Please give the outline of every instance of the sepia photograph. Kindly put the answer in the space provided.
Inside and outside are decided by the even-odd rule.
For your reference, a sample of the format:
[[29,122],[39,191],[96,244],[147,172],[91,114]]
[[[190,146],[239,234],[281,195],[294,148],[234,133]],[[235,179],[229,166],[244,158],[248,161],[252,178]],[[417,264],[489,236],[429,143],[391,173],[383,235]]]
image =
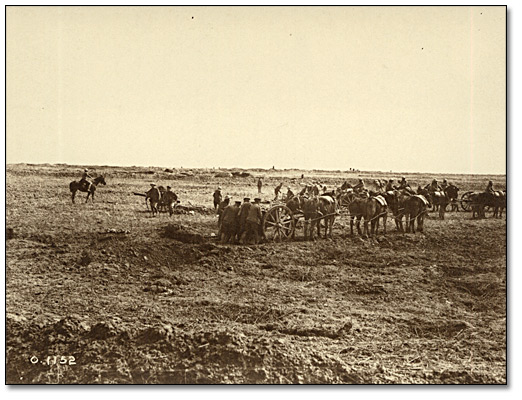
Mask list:
[[10,385],[245,385],[508,385],[507,292],[508,6],[5,6],[5,384]]

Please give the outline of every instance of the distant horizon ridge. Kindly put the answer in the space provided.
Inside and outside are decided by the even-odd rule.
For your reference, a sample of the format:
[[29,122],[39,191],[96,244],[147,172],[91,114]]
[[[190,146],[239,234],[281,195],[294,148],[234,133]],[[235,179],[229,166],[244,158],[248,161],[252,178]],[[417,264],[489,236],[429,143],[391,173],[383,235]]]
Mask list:
[[14,165],[31,165],[40,166],[38,165],[77,167],[93,167],[116,168],[152,168],[171,169],[224,170],[251,170],[274,171],[298,171],[351,173],[366,173],[399,174],[425,174],[448,175],[483,175],[487,176],[492,175],[506,176],[508,172],[502,173],[481,173],[459,172],[444,172],[422,171],[409,172],[407,171],[394,171],[351,169],[353,170],[335,169],[310,169],[294,167],[292,168],[279,168],[245,167],[196,167],[190,166],[186,167],[180,166],[179,167],[165,166],[123,165],[82,164],[54,163],[15,162],[13,163],[6,163],[6,167]]

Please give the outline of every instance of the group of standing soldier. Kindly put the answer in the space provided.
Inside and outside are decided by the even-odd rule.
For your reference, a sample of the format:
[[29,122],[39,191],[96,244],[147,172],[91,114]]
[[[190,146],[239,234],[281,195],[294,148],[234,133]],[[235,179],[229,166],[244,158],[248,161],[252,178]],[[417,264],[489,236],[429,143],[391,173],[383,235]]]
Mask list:
[[247,196],[242,201],[235,201],[232,205],[230,196],[225,196],[225,198],[216,205],[216,200],[221,198],[221,188],[218,188],[214,194],[214,205],[217,210],[218,220],[218,236],[221,242],[225,244],[229,243],[242,244],[259,244],[262,215],[260,204],[261,198],[255,198],[253,204]]

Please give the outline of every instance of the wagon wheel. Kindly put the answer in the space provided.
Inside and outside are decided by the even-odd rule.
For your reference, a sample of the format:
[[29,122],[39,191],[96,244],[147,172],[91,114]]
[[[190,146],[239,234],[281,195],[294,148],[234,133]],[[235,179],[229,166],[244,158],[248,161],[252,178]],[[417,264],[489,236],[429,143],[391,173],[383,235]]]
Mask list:
[[471,209],[471,204],[470,195],[474,192],[466,192],[462,194],[461,199],[461,206],[464,211],[470,211]]
[[292,211],[284,205],[279,205],[271,208],[264,215],[262,223],[262,229],[266,239],[269,241],[284,241],[288,240],[293,236],[295,229],[295,224]]

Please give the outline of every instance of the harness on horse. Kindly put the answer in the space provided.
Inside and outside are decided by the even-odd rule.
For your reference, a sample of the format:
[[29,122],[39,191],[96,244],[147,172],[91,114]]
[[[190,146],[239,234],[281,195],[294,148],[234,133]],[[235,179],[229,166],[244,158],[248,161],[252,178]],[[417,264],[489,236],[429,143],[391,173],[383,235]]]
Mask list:
[[387,203],[385,199],[382,195],[379,195],[371,197],[375,199],[382,205],[380,206],[387,206]]
[[422,195],[414,195],[414,197],[416,197],[422,200],[425,205],[428,206],[429,204],[429,203],[426,198]]

